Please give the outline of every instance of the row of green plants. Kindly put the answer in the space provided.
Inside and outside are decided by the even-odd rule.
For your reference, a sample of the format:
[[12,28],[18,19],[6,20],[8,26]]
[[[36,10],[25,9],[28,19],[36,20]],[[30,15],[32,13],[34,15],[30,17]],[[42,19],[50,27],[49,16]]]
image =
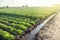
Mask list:
[[0,30],[0,36],[4,38],[4,40],[14,40],[15,36],[12,35],[8,32],[1,29]]
[[13,14],[14,14],[22,16],[30,17],[31,18],[32,17],[41,19],[39,18],[43,18],[44,20],[45,17],[50,15],[57,10],[56,8],[52,7],[33,7],[35,8],[31,7],[29,8],[30,7],[27,8],[6,8],[0,9],[1,14],[2,13]]
[[[17,17],[16,17],[12,16],[14,17],[6,15],[2,14],[4,15],[0,15],[0,29],[2,29],[2,30],[7,32],[15,37],[17,35],[22,35],[24,32],[25,31],[30,27],[35,24],[35,21],[32,19],[24,17],[20,17],[19,18]],[[6,38],[5,39],[3,35],[5,34],[2,35],[2,36],[5,40]],[[7,35],[8,35],[8,34],[7,33]],[[1,36],[1,35],[0,34],[0,36]],[[10,40],[10,39],[9,38],[9,40]]]
[[52,7],[48,8],[50,7],[47,8],[46,6],[45,8],[43,7],[41,8],[6,8],[0,9],[0,28],[1,32],[0,30],[0,35],[3,39],[4,37],[4,40],[14,40],[15,36],[18,35],[22,35],[26,30],[34,25],[47,17],[55,13],[56,11],[56,9]]

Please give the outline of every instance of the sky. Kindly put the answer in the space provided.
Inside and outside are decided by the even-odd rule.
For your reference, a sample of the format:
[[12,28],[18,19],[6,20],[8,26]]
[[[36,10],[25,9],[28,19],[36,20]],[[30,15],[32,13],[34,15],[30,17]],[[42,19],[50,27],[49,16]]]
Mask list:
[[54,4],[60,4],[60,0],[0,0],[0,6],[4,6],[8,5],[9,6],[14,6],[12,7],[17,6],[27,5],[31,7],[32,6],[39,6],[37,7],[42,6],[52,6]]

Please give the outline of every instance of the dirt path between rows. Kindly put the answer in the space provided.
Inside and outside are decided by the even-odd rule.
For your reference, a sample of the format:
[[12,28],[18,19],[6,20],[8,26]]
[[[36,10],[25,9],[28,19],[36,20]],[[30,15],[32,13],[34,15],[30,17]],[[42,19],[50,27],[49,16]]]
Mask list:
[[60,13],[58,13],[55,17],[50,20],[40,31],[37,37],[38,39],[36,40],[60,40]]

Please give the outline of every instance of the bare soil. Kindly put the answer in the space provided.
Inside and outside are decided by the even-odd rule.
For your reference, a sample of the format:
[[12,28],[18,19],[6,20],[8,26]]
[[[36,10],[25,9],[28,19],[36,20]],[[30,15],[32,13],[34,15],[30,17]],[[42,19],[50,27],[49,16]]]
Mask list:
[[37,35],[36,38],[36,40],[60,40],[60,13],[57,14],[57,15],[48,22],[47,23],[40,31]]

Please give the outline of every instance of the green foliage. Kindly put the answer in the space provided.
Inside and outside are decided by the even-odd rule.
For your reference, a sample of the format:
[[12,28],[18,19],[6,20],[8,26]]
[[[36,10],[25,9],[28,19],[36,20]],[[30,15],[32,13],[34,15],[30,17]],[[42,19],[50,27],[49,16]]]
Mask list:
[[14,40],[14,36],[10,34],[6,31],[3,31],[1,28],[0,31],[0,36],[1,36],[6,39],[3,40]]
[[25,31],[27,28],[26,26],[22,25],[20,25],[20,28]]
[[32,24],[28,23],[24,24],[28,27],[32,26]]
[[23,31],[19,29],[17,30],[18,34],[22,34],[23,32]]
[[[6,8],[0,9],[0,37],[1,35],[4,39],[5,40],[14,40],[15,35],[21,35],[24,31],[28,30],[26,29],[28,28],[39,22],[41,22],[39,21],[45,19],[45,18],[50,16],[51,15],[55,12],[56,12],[56,9],[52,7],[47,7],[49,8],[45,7],[40,7],[42,8]],[[3,30],[4,30],[4,31],[3,32]]]
[[34,25],[36,23],[33,21],[31,21],[31,24]]
[[36,8],[30,7],[32,8],[10,8],[0,9],[0,12],[4,13],[13,14],[25,16],[27,16],[31,18],[33,17],[37,18],[41,18],[41,15],[44,19],[44,15],[46,17],[45,15],[49,15],[56,11],[56,9],[52,7],[46,7]]

